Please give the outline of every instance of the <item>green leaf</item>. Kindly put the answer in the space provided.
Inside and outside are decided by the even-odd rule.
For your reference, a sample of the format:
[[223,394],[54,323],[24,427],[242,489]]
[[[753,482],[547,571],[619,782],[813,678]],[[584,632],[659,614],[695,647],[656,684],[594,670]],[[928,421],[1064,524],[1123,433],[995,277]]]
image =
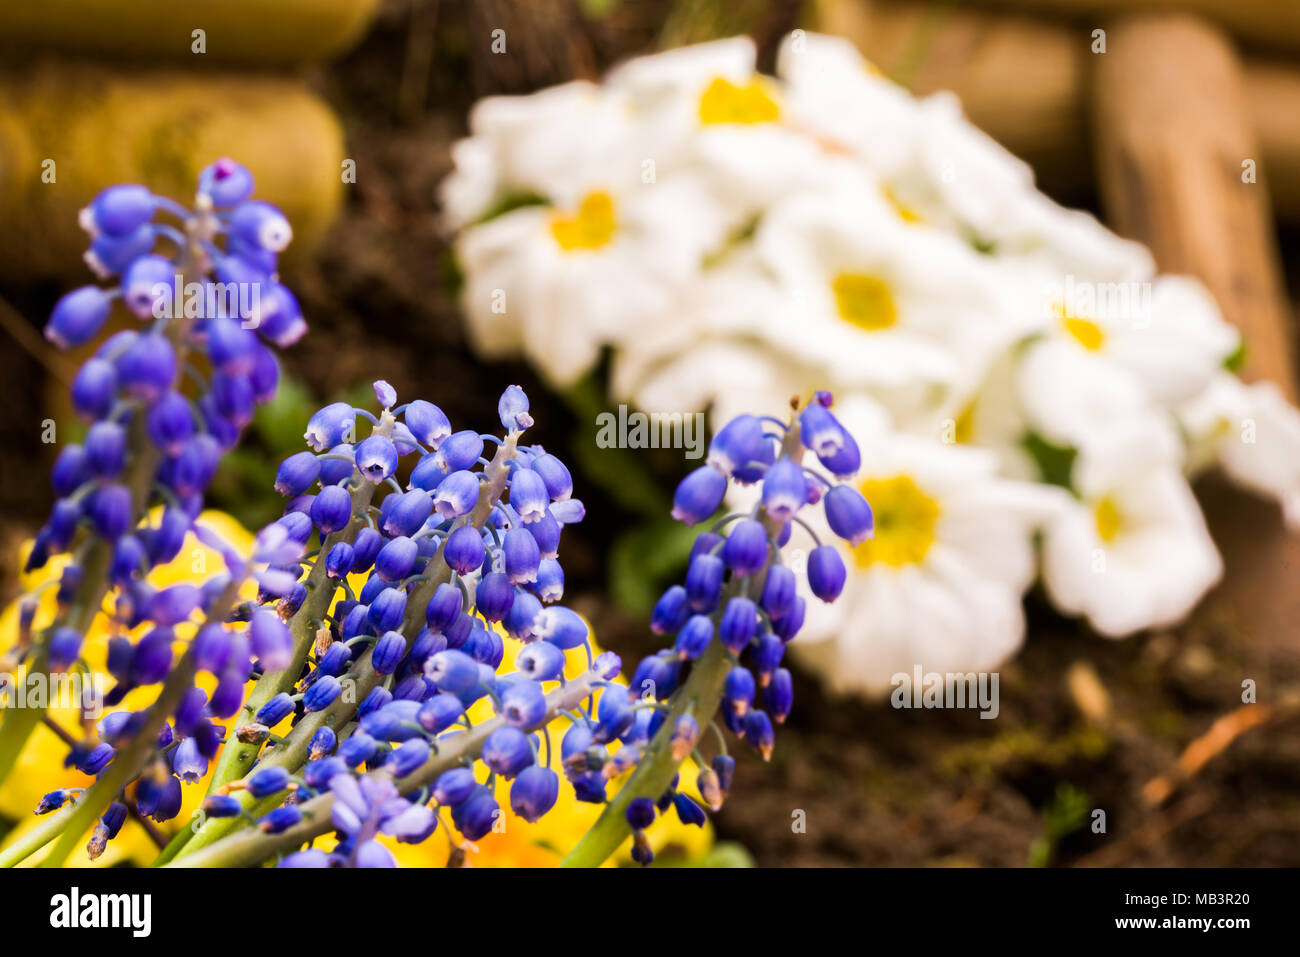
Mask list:
[[1244,337],[1240,337],[1237,346],[1234,351],[1225,357],[1223,361],[1223,368],[1234,373],[1239,373],[1245,363],[1247,356],[1247,345]]
[[655,522],[644,524],[627,530],[618,537],[610,551],[609,574],[611,592],[616,601],[632,615],[643,616],[650,611],[668,580],[675,578],[684,566],[700,529],[665,517]]
[[1077,450],[1071,447],[1057,445],[1033,432],[1028,432],[1020,439],[1020,444],[1035,461],[1043,482],[1061,487],[1073,491],[1071,480],[1072,469],[1077,455]]

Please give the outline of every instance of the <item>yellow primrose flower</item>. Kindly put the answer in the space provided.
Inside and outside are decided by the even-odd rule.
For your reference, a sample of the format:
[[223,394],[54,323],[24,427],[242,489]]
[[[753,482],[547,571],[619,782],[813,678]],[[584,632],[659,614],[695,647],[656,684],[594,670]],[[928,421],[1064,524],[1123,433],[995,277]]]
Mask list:
[[[90,786],[94,779],[62,766],[68,747],[50,727],[38,725],[22,752],[14,772],[0,788],[0,818],[16,822],[3,843],[10,844],[39,822],[32,812],[43,795],[58,788]],[[219,553],[203,544],[191,533],[175,559],[153,569],[146,580],[157,589],[185,582],[200,585],[225,568]],[[110,866],[120,863],[148,864],[156,855],[158,849],[141,824],[130,818],[95,866]],[[111,687],[112,680],[106,673],[107,643],[117,627],[103,612],[93,620],[81,652],[91,672]],[[246,555],[251,549],[252,535],[230,516],[218,511],[205,511],[197,519]],[[189,826],[207,788],[206,780],[184,786],[181,814],[157,829],[168,838],[182,827]],[[71,559],[67,554],[52,557],[42,569],[20,576],[19,584],[24,593],[57,579]],[[0,613],[0,653],[17,643],[19,604],[16,600]],[[49,708],[48,717],[76,738],[80,736],[78,709],[71,706]],[[130,692],[115,710],[138,710],[151,704],[157,693],[157,688],[141,688]],[[35,621],[38,628],[52,620],[55,613],[55,588],[43,590]],[[90,865],[83,846],[68,860],[69,867]],[[177,626],[178,637],[183,643],[193,636],[194,624]],[[209,675],[201,675],[198,684],[211,695],[215,684]],[[136,639],[151,627],[147,623],[128,633]],[[256,585],[248,584],[246,597],[254,597]],[[29,542],[22,548],[20,567],[30,548]],[[26,674],[20,670],[14,681],[21,686]],[[36,853],[26,863],[38,863],[41,855]]]

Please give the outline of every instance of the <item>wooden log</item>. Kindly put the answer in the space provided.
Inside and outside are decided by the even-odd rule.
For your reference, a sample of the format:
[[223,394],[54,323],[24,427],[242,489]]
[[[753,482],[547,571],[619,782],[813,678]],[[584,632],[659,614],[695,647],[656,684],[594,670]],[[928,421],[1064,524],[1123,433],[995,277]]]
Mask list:
[[[367,28],[380,5],[380,0],[135,0],[44,0],[38,3],[16,1],[0,4],[0,41],[12,52],[38,47],[143,55],[201,64],[207,61],[282,64],[313,62],[335,55],[350,47]],[[193,30],[204,30],[204,53],[195,53]]]
[[[926,46],[909,86],[919,94],[949,89],[960,95],[971,120],[1033,166],[1044,189],[1063,201],[1079,201],[1091,192],[1090,133],[1086,119],[1087,76],[1093,60],[1090,29],[1069,23],[961,7],[939,12],[927,0],[815,0],[812,28],[849,37],[866,56],[888,71],[893,70],[910,45],[920,42]],[[1279,219],[1300,223],[1300,66],[1256,58],[1246,60],[1247,103],[1258,140],[1260,165],[1269,172],[1268,185]]]
[[1248,44],[1288,53],[1300,53],[1300,5],[1291,0],[976,0],[976,4],[1028,12],[1035,14],[1064,16],[1094,27],[1101,25],[1100,21],[1131,13],[1185,12],[1198,14],[1208,22],[1216,23]]
[[79,257],[88,242],[77,224],[77,213],[102,187],[121,182],[138,182],[188,205],[201,168],[217,158],[229,155],[250,167],[257,180],[257,196],[280,206],[294,225],[295,239],[285,256],[289,261],[308,252],[332,220],[341,202],[344,149],[341,127],[330,109],[298,80],[181,72],[139,72],[92,66],[74,67],[46,60],[23,75],[0,75],[0,209],[4,210],[5,230],[0,239],[0,278],[56,277],[89,280]]
[[[1262,185],[1242,182],[1242,160],[1258,153],[1251,125],[1245,72],[1231,42],[1221,30],[1189,15],[1144,15],[1108,24],[1108,52],[1095,61],[1092,90],[1093,120],[1101,193],[1110,223],[1122,233],[1149,244],[1161,270],[1198,275],[1216,295],[1226,317],[1241,329],[1247,340],[1246,378],[1271,378],[1294,402],[1296,391],[1291,314],[1282,287],[1272,222]],[[1295,569],[1300,566],[1300,539],[1286,534],[1277,506],[1230,488],[1220,476],[1210,475],[1197,486],[1212,533],[1225,558],[1225,579],[1197,614],[1197,621],[1279,655],[1292,646],[1293,624],[1300,611],[1300,590],[1295,587]],[[1263,675],[1225,675],[1224,698],[1237,701],[1243,678],[1264,679]]]
[[1295,401],[1292,318],[1282,282],[1273,221],[1263,184],[1248,179],[1242,165],[1260,154],[1250,121],[1244,71],[1230,40],[1221,30],[1189,15],[1168,14],[1133,17],[1108,26],[1108,52],[1095,60],[1093,79],[1093,127],[1101,195],[1109,223],[1119,232],[1150,245],[1162,271],[1195,275],[1205,281],[1227,317],[1246,338],[1245,378],[1271,378]]

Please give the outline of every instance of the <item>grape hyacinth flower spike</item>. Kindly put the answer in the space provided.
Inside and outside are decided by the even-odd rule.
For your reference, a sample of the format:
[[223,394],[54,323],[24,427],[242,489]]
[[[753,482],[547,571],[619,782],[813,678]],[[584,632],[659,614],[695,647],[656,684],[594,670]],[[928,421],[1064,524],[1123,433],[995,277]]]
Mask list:
[[[672,645],[642,660],[628,689],[606,686],[598,702],[599,721],[567,748],[566,773],[590,787],[590,778],[617,763],[616,773],[635,767],[594,826],[563,862],[567,866],[594,866],[604,860],[631,833],[634,859],[645,865],[653,858],[645,832],[659,814],[674,812],[684,824],[703,824],[707,808],[718,811],[730,789],[735,766],[718,721],[767,760],[775,744],[774,726],[782,723],[794,705],[789,672],[780,666],[786,644],[796,637],[804,619],[805,599],[798,594],[799,576],[784,562],[782,550],[796,524],[812,536],[814,545],[803,577],[810,592],[821,601],[834,602],[843,586],[846,572],[836,546],[821,542],[800,513],[821,507],[834,534],[853,544],[872,536],[872,510],[854,486],[842,482],[858,470],[857,444],[831,412],[832,396],[821,391],[788,422],[742,414],[717,430],[705,464],[683,479],[674,497],[673,516],[695,525],[717,513],[731,484],[759,486],[759,499],[750,511],[727,514],[698,536],[684,582],[668,588],[655,605],[650,627]],[[627,745],[602,766],[593,766],[589,744],[622,734],[633,707],[647,706],[650,717],[635,735],[635,758],[617,762]],[[695,796],[680,788],[679,766],[690,756],[698,769]],[[701,754],[701,729],[710,726],[718,749],[710,761]],[[815,457],[821,469],[803,463],[807,452]]]
[[[109,666],[118,683],[108,703],[134,687],[158,683],[172,674],[171,642],[176,626],[204,613],[220,618],[226,585],[248,571],[246,557],[235,562],[227,582],[214,581],[203,591],[184,585],[156,593],[145,580],[150,569],[175,559],[203,506],[203,495],[223,453],[234,445],[256,406],[274,396],[280,375],[275,349],[293,344],[306,327],[293,295],[278,280],[275,262],[293,235],[287,220],[274,206],[250,199],[255,184],[249,170],[226,158],[202,170],[191,209],[136,184],[106,188],[81,212],[80,223],[91,238],[85,261],[104,285],[88,285],[62,296],[44,328],[47,340],[62,349],[82,347],[98,336],[120,304],[130,324],[104,339],[76,373],[71,389],[74,411],[86,425],[85,440],[63,444],[52,473],[56,503],[27,556],[25,571],[40,569],[56,554],[72,556],[61,575],[58,607],[52,620],[25,621],[17,646],[0,659],[0,672],[25,668],[28,682],[77,665],[83,638],[108,598],[115,627],[127,630],[152,622],[157,626],[135,644],[121,636],[110,649]],[[44,708],[6,710],[0,725],[0,782],[7,778]],[[139,795],[157,816],[170,808],[171,787]],[[102,755],[106,736],[90,733],[75,751]],[[208,751],[215,732],[201,725],[206,715],[184,734],[197,730]],[[121,824],[105,816],[99,837],[107,841]],[[92,794],[103,812],[115,795]],[[128,774],[122,760],[99,773]],[[165,685],[160,700],[186,692]],[[73,802],[86,809],[92,803],[89,794]],[[35,610],[36,595],[22,605]]]

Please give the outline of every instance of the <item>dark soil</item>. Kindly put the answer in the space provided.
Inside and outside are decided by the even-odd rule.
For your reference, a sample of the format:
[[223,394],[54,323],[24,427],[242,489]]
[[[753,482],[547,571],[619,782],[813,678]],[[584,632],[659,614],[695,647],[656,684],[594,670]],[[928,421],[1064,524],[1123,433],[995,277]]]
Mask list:
[[[1273,510],[1212,485],[1208,490],[1234,580],[1183,629],[1110,643],[1030,597],[1030,637],[1022,654],[1001,672],[1001,716],[985,722],[973,711],[899,710],[834,696],[796,668],[796,706],[769,767],[743,756],[730,802],[717,819],[720,838],[742,842],[761,865],[1024,865],[1032,859],[1064,864],[1165,865],[1300,865],[1300,740],[1294,732],[1300,669],[1292,629],[1296,584],[1291,550],[1263,530],[1241,536],[1240,528],[1269,529],[1279,520]],[[457,422],[489,427],[501,387],[518,381],[533,399],[539,441],[564,455],[595,433],[522,364],[485,364],[469,353],[455,306],[445,244],[436,227],[433,195],[472,99],[487,92],[519,91],[603,69],[615,60],[650,47],[662,27],[681,39],[750,28],[770,56],[776,37],[793,22],[794,3],[752,4],[740,23],[663,23],[663,3],[624,3],[600,26],[578,20],[564,3],[537,3],[537,22],[516,24],[495,3],[426,5],[392,0],[363,44],[341,61],[314,73],[313,82],[342,116],[358,175],[344,213],[312,263],[298,265],[285,279],[299,294],[313,328],[286,363],[321,398],[382,375],[404,396],[429,396]],[[594,620],[601,643],[631,658],[652,648],[643,622],[607,600],[604,558],[618,533],[638,519],[607,496],[584,489],[588,520],[565,534],[571,600]],[[1254,679],[1273,720],[1241,736],[1156,808],[1140,795],[1151,778],[1170,772],[1186,745],[1239,706],[1245,678]],[[9,396],[0,431],[0,502],[8,528],[31,529],[40,513],[32,499],[40,450],[5,432],[19,415],[28,422],[40,409],[37,388]],[[485,23],[506,27],[512,43],[563,35],[563,51],[548,47],[496,64],[474,54],[469,40]],[[0,349],[0,376],[11,382],[35,382],[44,374],[29,357]],[[1106,698],[1101,702],[1068,690],[1067,675],[1076,663],[1096,674]],[[1092,809],[1106,811],[1106,833],[1092,833]],[[436,36],[426,73],[418,53]],[[670,465],[659,478],[665,489],[677,478]],[[1255,601],[1261,576],[1275,585]],[[561,31],[544,13],[566,18]],[[47,291],[27,293],[38,304]]]

